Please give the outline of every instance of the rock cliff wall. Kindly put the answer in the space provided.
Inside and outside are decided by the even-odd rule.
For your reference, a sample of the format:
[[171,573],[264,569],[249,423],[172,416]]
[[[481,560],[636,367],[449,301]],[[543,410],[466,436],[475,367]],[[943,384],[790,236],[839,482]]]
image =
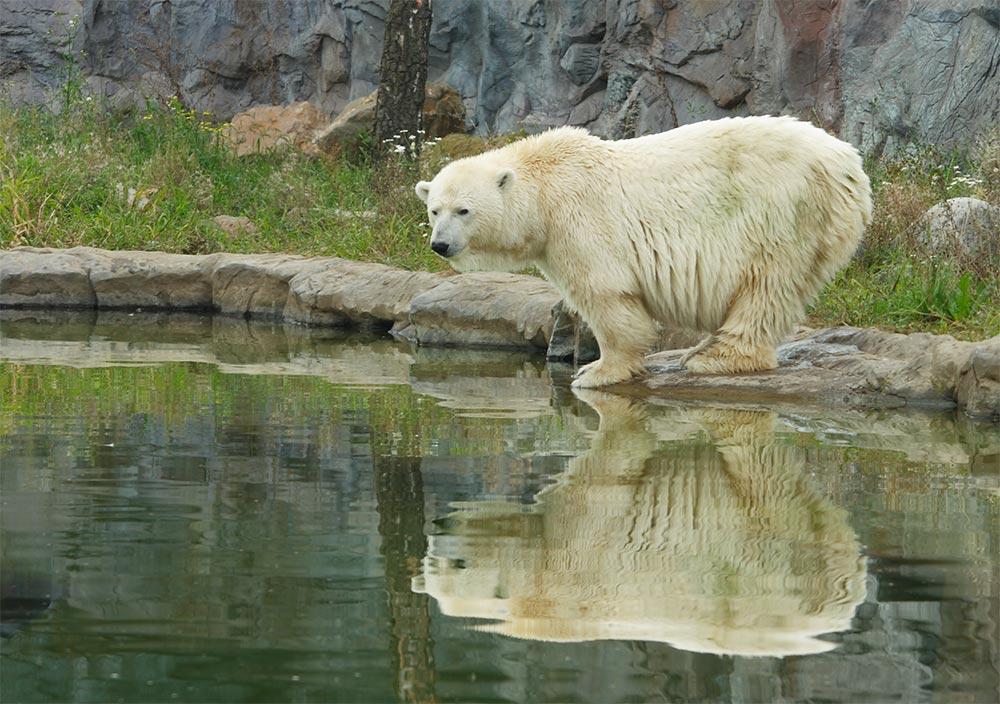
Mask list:
[[[959,145],[1000,120],[1000,4],[995,0],[619,0],[434,0],[429,79],[454,85],[466,101],[471,128],[483,133],[580,123],[605,136],[622,137],[663,130],[687,122],[733,114],[792,113],[822,124],[872,154],[910,140]],[[251,106],[309,100],[330,114],[376,87],[386,0],[4,0],[0,7],[0,83],[16,100],[55,100],[65,75],[67,49],[71,50],[91,90],[125,104],[142,100],[143,93],[179,93],[188,106],[227,118]]]

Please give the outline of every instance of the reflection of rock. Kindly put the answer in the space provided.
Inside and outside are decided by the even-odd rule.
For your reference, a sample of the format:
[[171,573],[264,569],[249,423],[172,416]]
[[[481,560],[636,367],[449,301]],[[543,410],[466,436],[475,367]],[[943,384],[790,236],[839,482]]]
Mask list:
[[552,383],[545,366],[537,356],[517,351],[500,352],[483,350],[419,348],[413,352],[414,362],[410,369],[410,383],[415,393],[438,400],[440,406],[455,409],[459,415],[466,417],[529,418],[557,414],[552,402]]
[[863,600],[865,571],[857,540],[843,512],[811,489],[803,474],[806,450],[774,441],[772,413],[704,410],[691,416],[701,432],[664,445],[639,410],[627,400],[591,393],[587,398],[600,412],[601,424],[589,452],[575,459],[556,483],[540,492],[534,506],[497,503],[465,503],[444,521],[444,534],[431,537],[424,573],[414,585],[435,597],[446,614],[497,620],[481,629],[524,638],[564,641],[627,639],[662,641],[687,650],[725,654],[780,655],[822,652],[834,646],[814,636],[848,628],[856,606]]
[[0,478],[0,488],[5,496],[15,495],[18,499],[4,501],[3,510],[0,514],[0,636],[8,638],[30,621],[41,617],[59,595],[59,589],[53,575],[53,561],[52,536],[65,526],[59,512],[54,506],[51,475],[37,467],[38,472],[6,473]]
[[0,637],[10,637],[28,622],[40,617],[52,605],[52,581],[50,576],[35,577],[31,576],[25,578],[15,569],[4,566],[3,576],[0,580]]
[[373,386],[409,384],[417,394],[437,399],[441,406],[458,409],[462,415],[524,418],[553,415],[552,386],[542,359],[526,352],[414,348],[385,336],[351,334],[340,330],[257,322],[229,316],[199,316],[188,313],[133,314],[117,311],[0,310],[0,360],[20,364],[50,364],[82,368],[115,365],[151,365],[183,361],[217,365],[224,372],[234,374],[273,374],[317,376],[339,385]]

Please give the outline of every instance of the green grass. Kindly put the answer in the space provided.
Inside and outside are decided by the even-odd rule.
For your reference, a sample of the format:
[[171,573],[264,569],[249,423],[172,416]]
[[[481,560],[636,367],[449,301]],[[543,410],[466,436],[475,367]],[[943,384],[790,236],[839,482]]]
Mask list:
[[[163,106],[150,103],[146,110],[114,116],[82,99],[71,113],[57,116],[40,109],[0,109],[0,247],[23,245],[57,247],[87,245],[112,249],[142,249],[184,253],[237,252],[290,252],[378,261],[405,268],[440,269],[442,264],[426,245],[425,211],[410,189],[405,166],[397,163],[379,174],[371,166],[306,158],[293,150],[236,158],[220,137],[219,130],[206,116],[186,110],[175,101]],[[217,215],[247,216],[256,224],[256,232],[228,236],[211,221]]]
[[[380,170],[366,163],[307,157],[292,149],[237,158],[220,137],[220,127],[207,115],[187,110],[175,100],[131,112],[111,113],[76,90],[66,92],[71,107],[58,116],[43,109],[0,107],[0,246],[93,247],[190,253],[233,252],[284,252],[381,262],[406,269],[441,270],[447,266],[429,251],[423,206],[412,194],[412,183],[439,167],[448,156],[430,149],[422,166],[393,161]],[[930,331],[972,340],[1000,334],[1000,262],[958,254],[942,258],[926,255],[913,233],[913,224],[928,207],[949,197],[974,196],[1000,205],[1000,131],[999,127],[968,152],[943,152],[932,147],[915,147],[902,156],[867,163],[874,189],[875,213],[861,252],[811,306],[808,323],[815,326],[844,324],[902,331]],[[211,222],[216,215],[247,216],[256,224],[256,232],[229,235]]]
[[868,266],[855,262],[840,273],[822,293],[810,312],[809,323],[815,326],[849,325],[859,327],[872,327],[901,332],[927,332],[952,335],[962,339],[979,339],[1000,334],[1000,298],[996,281],[983,279],[969,271],[961,271],[951,264],[907,256],[897,252],[881,262]]
[[[1000,204],[1000,125],[965,152],[940,150],[930,146],[912,146],[903,154],[871,161],[865,166],[873,185],[874,215],[858,255],[820,295],[810,312],[809,323],[816,326],[847,325],[879,328],[902,332],[920,331],[952,335],[964,339],[980,339],[1000,334],[1000,252],[991,258],[955,251],[930,254],[922,244],[915,224],[928,208],[950,197],[976,197],[996,205]],[[1000,241],[1000,232],[989,235]]]

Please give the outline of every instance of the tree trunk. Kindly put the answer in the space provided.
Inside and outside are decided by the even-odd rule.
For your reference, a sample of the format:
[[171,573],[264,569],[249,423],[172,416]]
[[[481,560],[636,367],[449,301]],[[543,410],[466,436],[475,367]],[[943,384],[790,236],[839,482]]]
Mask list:
[[378,161],[395,150],[409,158],[415,158],[420,151],[422,112],[425,97],[429,37],[431,24],[431,0],[390,0],[385,23],[385,33],[380,65],[380,81],[376,104],[373,143],[374,155]]

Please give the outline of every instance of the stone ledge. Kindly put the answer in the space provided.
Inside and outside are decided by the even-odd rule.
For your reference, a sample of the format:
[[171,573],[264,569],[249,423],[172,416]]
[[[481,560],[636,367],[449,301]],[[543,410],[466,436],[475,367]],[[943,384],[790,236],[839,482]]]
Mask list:
[[[185,255],[150,252],[118,252],[80,247],[66,250],[26,248],[0,251],[0,308],[147,310],[183,310],[213,312],[239,318],[272,320],[309,326],[385,330],[418,345],[548,350],[551,357],[567,357],[567,348],[580,361],[585,338],[563,320],[554,335],[559,295],[551,285],[534,277],[486,273],[458,275],[403,271],[382,265],[332,258],[309,258],[287,255]],[[926,334],[902,335],[870,329],[832,328],[812,332],[779,347],[779,369],[767,373],[727,376],[706,376],[687,373],[679,364],[680,351],[662,352],[649,357],[650,374],[614,388],[619,393],[649,397],[705,399],[720,403],[786,403],[861,408],[959,408],[972,417],[1000,421],[1000,336],[976,343]]]
[[199,256],[136,251],[112,251],[83,247],[62,250],[24,247],[0,252],[0,308],[46,308],[163,311],[204,311],[249,319],[270,320],[314,326],[356,329],[394,330],[415,344],[438,346],[470,346],[546,350],[552,329],[553,307],[560,297],[548,283],[529,276],[480,274],[460,276],[405,271],[383,265],[336,258],[313,258],[273,254],[252,255],[216,254]]
[[649,357],[650,374],[621,387],[631,395],[648,395],[706,399],[727,403],[784,403],[865,408],[891,408],[912,407],[934,409],[960,408],[972,417],[1000,420],[1000,336],[979,342],[964,342],[945,335],[916,334],[905,335],[877,330],[844,327],[815,330],[778,348],[779,369],[768,372],[727,376],[690,375],[678,362],[683,351],[662,352]]

